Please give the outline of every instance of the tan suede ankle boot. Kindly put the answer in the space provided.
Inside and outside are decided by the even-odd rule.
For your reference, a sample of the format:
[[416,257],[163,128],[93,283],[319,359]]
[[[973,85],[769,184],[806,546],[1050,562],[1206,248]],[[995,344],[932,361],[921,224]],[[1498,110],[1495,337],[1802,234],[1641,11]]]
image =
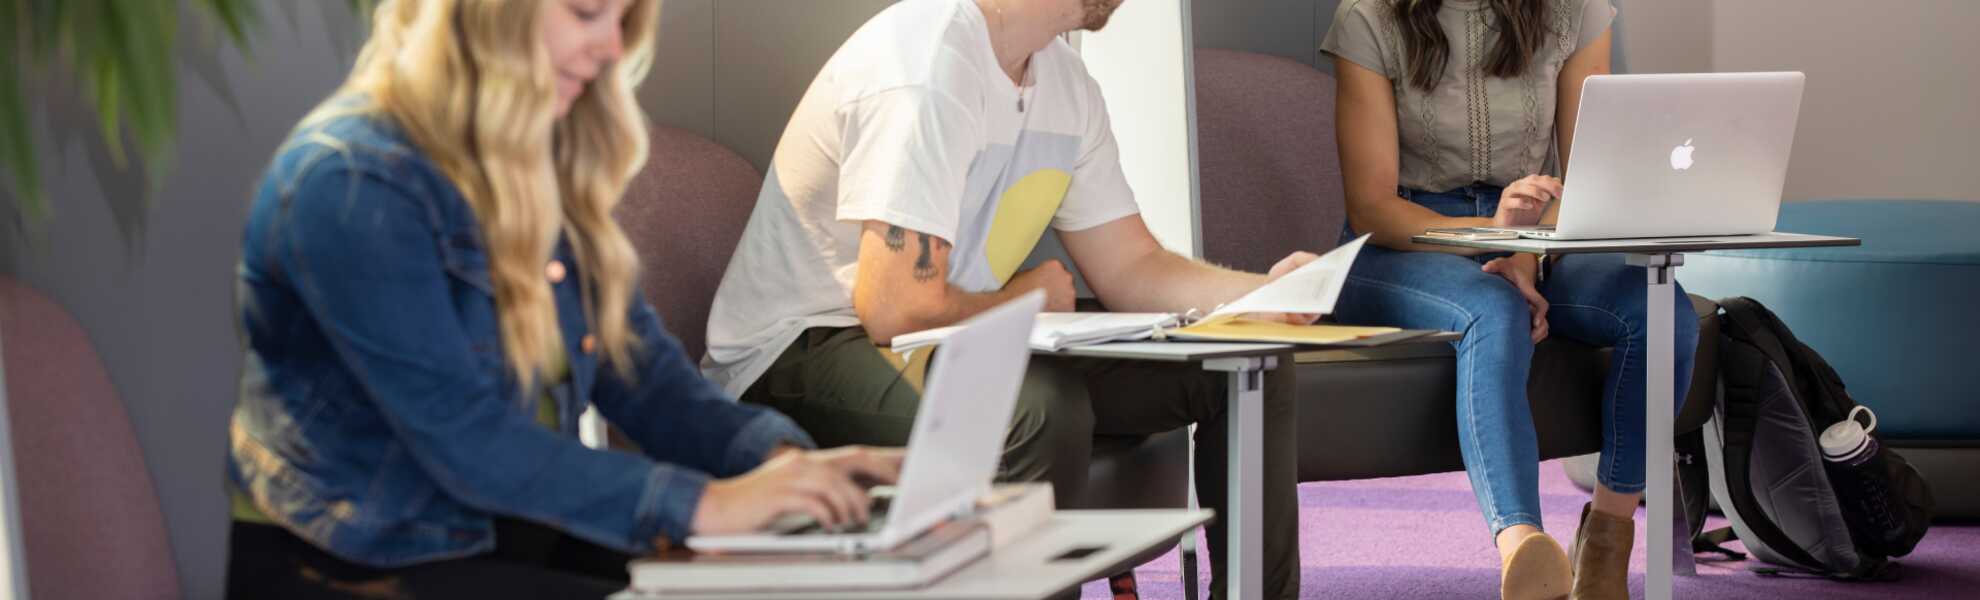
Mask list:
[[1629,559],[1633,544],[1634,524],[1632,519],[1622,518],[1593,510],[1592,503],[1584,505],[1582,516],[1571,551],[1574,569],[1572,600],[1629,600],[1630,596],[1627,588]]
[[1552,537],[1542,532],[1534,532],[1519,541],[1514,550],[1503,558],[1501,600],[1558,600],[1567,598],[1572,581],[1571,565],[1564,551]]

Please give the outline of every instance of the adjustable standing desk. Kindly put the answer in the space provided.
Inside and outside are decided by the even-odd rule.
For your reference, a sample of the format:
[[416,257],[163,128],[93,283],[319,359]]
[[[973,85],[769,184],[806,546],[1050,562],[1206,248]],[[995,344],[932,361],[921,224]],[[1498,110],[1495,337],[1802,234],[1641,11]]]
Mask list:
[[1756,235],[1565,241],[1525,239],[1464,241],[1418,236],[1412,239],[1415,243],[1542,255],[1595,254],[1601,253],[1626,254],[1627,264],[1646,268],[1648,287],[1646,324],[1648,328],[1646,378],[1647,397],[1646,500],[1648,515],[1646,548],[1647,566],[1644,596],[1649,600],[1670,600],[1673,572],[1695,576],[1695,566],[1688,542],[1681,548],[1673,545],[1679,531],[1689,532],[1683,515],[1674,513],[1673,437],[1675,416],[1673,346],[1673,271],[1683,264],[1683,253],[1727,249],[1783,248],[1860,245],[1860,239],[1787,233],[1769,233]]

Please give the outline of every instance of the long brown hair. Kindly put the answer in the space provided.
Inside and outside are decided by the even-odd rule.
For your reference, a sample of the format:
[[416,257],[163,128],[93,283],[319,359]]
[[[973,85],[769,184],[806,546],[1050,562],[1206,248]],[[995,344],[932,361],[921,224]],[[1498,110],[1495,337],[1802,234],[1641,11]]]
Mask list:
[[[1540,47],[1545,33],[1546,8],[1544,0],[1487,0],[1495,18],[1494,26],[1500,33],[1498,41],[1486,56],[1483,71],[1491,77],[1514,78],[1523,75],[1533,56]],[[1449,43],[1437,16],[1445,0],[1401,0],[1396,15],[1406,51],[1406,71],[1410,85],[1426,91],[1436,88],[1444,74],[1450,54]]]

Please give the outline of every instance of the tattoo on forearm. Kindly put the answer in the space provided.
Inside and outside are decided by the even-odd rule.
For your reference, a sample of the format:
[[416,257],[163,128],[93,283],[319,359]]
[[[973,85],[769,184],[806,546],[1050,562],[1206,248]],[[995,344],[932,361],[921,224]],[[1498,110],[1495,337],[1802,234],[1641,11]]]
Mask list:
[[917,281],[926,282],[934,278],[939,274],[933,262],[931,246],[931,235],[924,233],[918,233],[920,252],[914,265],[913,276]]
[[885,243],[890,250],[895,252],[899,252],[905,249],[906,242],[905,235],[905,231],[901,226],[890,225],[885,235]]

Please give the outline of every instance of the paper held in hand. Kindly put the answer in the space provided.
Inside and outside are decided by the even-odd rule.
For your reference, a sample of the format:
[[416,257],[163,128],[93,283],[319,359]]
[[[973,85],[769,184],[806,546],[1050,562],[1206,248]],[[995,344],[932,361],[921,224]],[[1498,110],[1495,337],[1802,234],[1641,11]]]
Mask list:
[[[1108,342],[1144,340],[1153,337],[1192,340],[1275,342],[1318,345],[1351,343],[1359,341],[1386,341],[1403,331],[1393,327],[1358,327],[1330,324],[1296,325],[1246,317],[1261,314],[1301,314],[1324,315],[1332,312],[1352,264],[1369,237],[1364,235],[1200,318],[1166,313],[1040,313],[1028,343],[1034,350],[1054,352],[1068,348]],[[898,336],[892,340],[892,350],[903,353],[939,342],[956,328],[942,327]]]
[[1370,235],[1364,235],[1329,252],[1290,273],[1260,287],[1240,298],[1217,308],[1205,318],[1204,322],[1215,321],[1221,318],[1263,313],[1324,315],[1332,313],[1352,265]]

